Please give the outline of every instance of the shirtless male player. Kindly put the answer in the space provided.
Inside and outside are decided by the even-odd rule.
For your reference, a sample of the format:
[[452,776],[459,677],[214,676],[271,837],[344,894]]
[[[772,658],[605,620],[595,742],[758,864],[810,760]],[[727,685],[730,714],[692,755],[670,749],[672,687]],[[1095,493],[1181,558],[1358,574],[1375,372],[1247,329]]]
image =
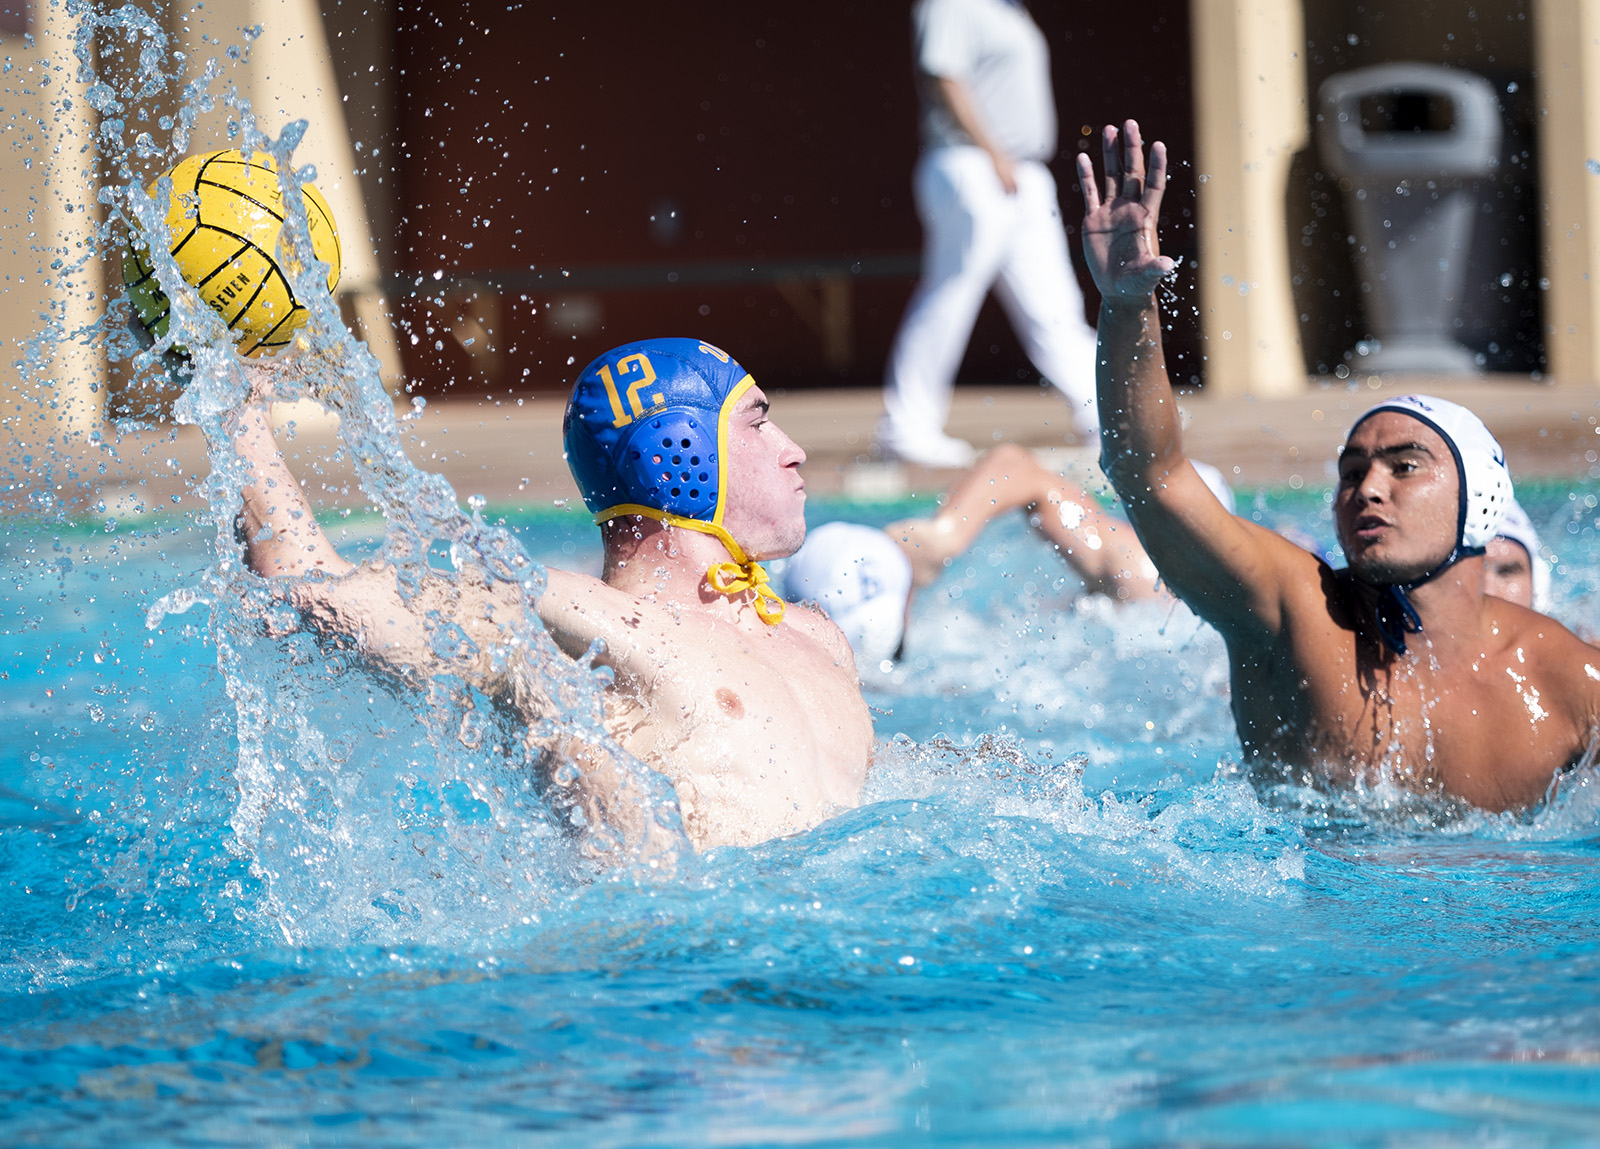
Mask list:
[[1183,455],[1174,394],[1165,368],[1154,288],[1175,263],[1159,254],[1156,225],[1168,167],[1162,143],[1152,145],[1148,178],[1137,123],[1103,130],[1104,184],[1097,185],[1091,159],[1079,156],[1079,174],[1086,205],[1083,245],[1103,298],[1099,326],[1098,399],[1102,423],[1102,464],[1165,583],[1223,635],[1229,652],[1234,717],[1246,754],[1337,781],[1372,781],[1386,775],[1410,789],[1458,798],[1493,811],[1530,806],[1546,795],[1554,776],[1579,760],[1595,738],[1600,711],[1600,657],[1552,619],[1483,593],[1483,546],[1496,533],[1511,487],[1498,446],[1475,416],[1453,404],[1414,395],[1380,404],[1356,422],[1341,453],[1334,519],[1350,567],[1342,573],[1271,531],[1225,512]]
[[[603,533],[604,567],[601,579],[551,568],[537,615],[561,649],[580,658],[597,638],[605,645],[595,661],[615,671],[605,702],[604,724],[623,748],[674,782],[686,830],[697,848],[752,843],[810,827],[858,800],[875,741],[850,648],[837,627],[815,610],[788,607],[769,588],[759,560],[792,554],[805,538],[803,451],[768,418],[768,401],[743,368],[712,345],[689,339],[655,339],[612,349],[582,371],[567,408],[565,443],[570,468]],[[369,658],[404,672],[438,664],[427,615],[433,611],[462,627],[483,656],[468,679],[509,696],[531,725],[541,703],[494,674],[486,653],[506,644],[507,624],[523,607],[518,587],[506,583],[493,590],[438,581],[408,602],[401,597],[392,566],[349,563],[325,537],[273,440],[263,401],[236,413],[234,447],[257,476],[243,491],[242,531],[249,568],[266,578],[293,577],[292,600],[319,631],[350,637]]]

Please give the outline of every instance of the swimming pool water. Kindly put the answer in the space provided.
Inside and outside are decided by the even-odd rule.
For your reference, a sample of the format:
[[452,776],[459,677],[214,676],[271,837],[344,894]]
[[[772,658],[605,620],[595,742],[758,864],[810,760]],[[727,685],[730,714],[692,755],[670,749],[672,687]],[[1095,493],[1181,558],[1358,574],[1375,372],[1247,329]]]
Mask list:
[[[145,620],[160,596],[197,584],[211,557],[211,529],[179,518],[128,525],[7,523],[1,543],[0,924],[0,1138],[5,1144],[474,1145],[596,1144],[1593,1144],[1600,1135],[1600,985],[1597,782],[1582,772],[1532,815],[1492,817],[1441,808],[1396,792],[1335,793],[1255,782],[1239,766],[1220,640],[1182,608],[1073,601],[1077,583],[1018,521],[998,524],[919,601],[903,664],[864,671],[882,747],[863,805],[808,833],[747,850],[718,850],[659,871],[594,872],[522,776],[503,718],[435,697],[432,707],[302,636],[229,631],[236,664],[222,672],[206,605]],[[1592,482],[1525,490],[1525,502],[1566,569],[1556,577],[1558,617],[1593,626],[1599,567]],[[597,562],[597,539],[582,515],[507,512],[534,557],[583,569]],[[1262,492],[1246,509],[1330,540],[1322,492]],[[915,507],[816,504],[812,515],[885,522]],[[355,547],[375,529],[358,517],[332,521]]]

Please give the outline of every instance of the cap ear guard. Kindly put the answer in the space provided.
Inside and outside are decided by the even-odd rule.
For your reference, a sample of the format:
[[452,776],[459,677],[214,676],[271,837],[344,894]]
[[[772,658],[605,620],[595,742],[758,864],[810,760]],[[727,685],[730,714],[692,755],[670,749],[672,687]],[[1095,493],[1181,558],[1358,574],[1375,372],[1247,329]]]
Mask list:
[[1485,546],[1498,532],[1512,497],[1512,486],[1508,472],[1503,462],[1480,449],[1464,448],[1462,452],[1462,467],[1466,489],[1466,513],[1461,532],[1462,546],[1473,548]]
[[625,501],[659,509],[685,518],[716,521],[719,494],[718,439],[715,421],[702,414],[674,408],[651,412],[638,422],[627,438],[618,465],[620,484],[627,496]]

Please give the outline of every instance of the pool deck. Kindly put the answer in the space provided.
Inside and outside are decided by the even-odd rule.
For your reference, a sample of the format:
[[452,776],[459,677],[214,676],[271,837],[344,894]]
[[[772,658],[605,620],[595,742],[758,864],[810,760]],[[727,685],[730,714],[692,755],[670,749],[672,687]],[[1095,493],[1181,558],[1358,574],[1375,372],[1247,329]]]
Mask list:
[[[1418,390],[1461,402],[1479,413],[1500,439],[1516,479],[1600,478],[1600,386],[1530,382],[1525,376],[1471,379],[1407,376],[1351,380],[1312,380],[1300,395],[1269,399],[1217,399],[1198,394],[1180,397],[1189,454],[1220,466],[1239,487],[1325,485],[1333,475],[1333,460],[1352,417],[1384,396]],[[460,496],[481,495],[494,507],[533,508],[577,495],[562,459],[560,431],[563,402],[555,398],[516,402],[435,401],[402,424],[406,449],[418,467],[442,472]],[[871,453],[872,429],[883,407],[877,389],[775,391],[773,417],[808,453],[805,473],[812,493],[871,499],[939,489],[950,481],[951,472],[884,462]],[[111,450],[84,446],[55,477],[62,498],[94,511],[103,500],[107,515],[199,506],[194,480],[209,471],[202,442],[192,426],[105,436]],[[1098,449],[1074,441],[1063,404],[1051,389],[963,386],[956,393],[949,431],[980,446],[1009,441],[1048,451],[1058,464],[1091,461]],[[285,450],[320,502],[335,506],[362,502],[347,464],[331,463],[337,427],[325,413],[301,412]]]

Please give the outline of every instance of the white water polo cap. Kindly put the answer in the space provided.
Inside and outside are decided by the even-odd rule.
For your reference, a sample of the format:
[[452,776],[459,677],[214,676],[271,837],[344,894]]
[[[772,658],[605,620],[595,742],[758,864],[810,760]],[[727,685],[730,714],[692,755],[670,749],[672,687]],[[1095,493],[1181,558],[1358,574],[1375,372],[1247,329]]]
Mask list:
[[1496,533],[1497,537],[1519,544],[1528,554],[1532,581],[1533,609],[1542,613],[1548,610],[1551,591],[1551,575],[1549,563],[1544,559],[1541,540],[1529,517],[1513,496],[1506,514]]
[[1456,464],[1460,486],[1457,548],[1479,550],[1495,537],[1513,499],[1513,488],[1502,448],[1483,422],[1470,410],[1454,402],[1423,395],[1405,395],[1383,401],[1366,411],[1351,428],[1351,435],[1365,420],[1382,411],[1395,411],[1419,420],[1439,434],[1450,448]]
[[912,582],[911,564],[896,542],[882,529],[853,523],[831,522],[809,532],[803,547],[790,559],[785,575],[785,597],[793,601],[816,601],[842,630],[859,660],[873,664],[894,657],[901,645]]

